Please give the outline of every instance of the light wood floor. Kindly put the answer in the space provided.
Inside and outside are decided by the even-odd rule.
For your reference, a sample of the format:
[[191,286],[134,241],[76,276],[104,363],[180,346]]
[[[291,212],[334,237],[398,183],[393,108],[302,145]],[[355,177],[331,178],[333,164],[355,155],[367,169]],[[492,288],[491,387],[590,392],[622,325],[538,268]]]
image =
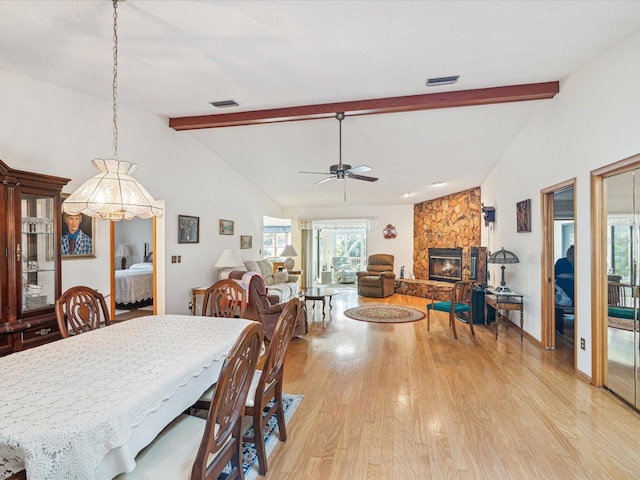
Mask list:
[[362,303],[394,303],[424,310],[425,299],[398,295],[384,299],[359,298],[354,291],[345,291],[333,298],[333,311],[323,320],[317,306],[307,336],[292,341],[286,361],[285,392],[305,395],[303,401],[288,425],[288,442],[280,442],[269,458],[268,479],[640,479],[640,415],[603,390],[591,386],[572,372],[571,350],[546,351],[525,338],[521,344],[518,329],[501,330],[497,343],[492,329],[477,325],[475,338],[471,338],[467,325],[458,322],[459,341],[452,338],[446,314],[432,314],[431,333],[426,331],[426,320],[403,324],[377,324],[350,320],[340,312]]

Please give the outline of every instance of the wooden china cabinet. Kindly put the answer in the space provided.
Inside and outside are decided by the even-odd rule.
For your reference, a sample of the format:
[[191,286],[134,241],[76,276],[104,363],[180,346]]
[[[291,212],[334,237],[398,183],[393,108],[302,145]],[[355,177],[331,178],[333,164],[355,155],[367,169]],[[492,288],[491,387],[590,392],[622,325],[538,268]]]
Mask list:
[[56,323],[54,305],[61,292],[61,190],[69,179],[16,170],[9,167],[0,160],[0,356],[5,355],[59,339],[60,335]]

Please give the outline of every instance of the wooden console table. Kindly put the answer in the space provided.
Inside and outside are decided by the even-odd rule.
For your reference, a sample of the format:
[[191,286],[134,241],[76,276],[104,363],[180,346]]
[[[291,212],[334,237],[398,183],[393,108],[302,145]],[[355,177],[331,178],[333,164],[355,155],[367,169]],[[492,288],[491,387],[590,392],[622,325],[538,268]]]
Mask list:
[[499,322],[500,316],[506,320],[507,331],[509,326],[509,317],[500,312],[515,311],[520,311],[520,331],[521,341],[523,341],[523,295],[515,292],[500,292],[489,289],[485,291],[485,325],[487,325],[487,306],[494,308],[496,312],[496,317],[495,321],[496,327],[496,339],[498,338]]

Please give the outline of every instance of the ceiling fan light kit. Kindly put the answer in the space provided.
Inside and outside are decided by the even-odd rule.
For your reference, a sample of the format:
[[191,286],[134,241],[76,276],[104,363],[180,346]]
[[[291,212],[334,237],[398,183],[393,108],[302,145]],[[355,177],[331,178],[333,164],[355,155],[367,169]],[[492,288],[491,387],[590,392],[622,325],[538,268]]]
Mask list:
[[[345,117],[344,111],[336,114],[336,118],[339,122],[339,163],[329,166],[329,172],[309,172],[303,171],[298,173],[328,175],[330,176],[316,182],[317,185],[335,179],[342,180],[346,180],[347,178],[371,182],[375,182],[379,179],[376,177],[361,175],[359,174],[373,170],[370,166],[364,165],[353,167],[351,165],[342,163],[342,121]],[[346,203],[346,181],[344,187],[344,200]]]

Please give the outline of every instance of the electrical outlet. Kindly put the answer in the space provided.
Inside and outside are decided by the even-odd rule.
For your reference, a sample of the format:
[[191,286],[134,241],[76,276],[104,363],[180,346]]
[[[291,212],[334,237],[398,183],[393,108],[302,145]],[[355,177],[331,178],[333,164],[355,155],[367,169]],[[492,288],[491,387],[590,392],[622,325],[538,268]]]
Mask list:
[[582,350],[586,350],[586,339],[581,337],[580,342],[580,347]]
[[177,263],[181,263],[181,256],[178,256],[177,259]]
[[177,262],[177,258],[176,256],[172,256],[171,259],[171,263],[175,263]]

